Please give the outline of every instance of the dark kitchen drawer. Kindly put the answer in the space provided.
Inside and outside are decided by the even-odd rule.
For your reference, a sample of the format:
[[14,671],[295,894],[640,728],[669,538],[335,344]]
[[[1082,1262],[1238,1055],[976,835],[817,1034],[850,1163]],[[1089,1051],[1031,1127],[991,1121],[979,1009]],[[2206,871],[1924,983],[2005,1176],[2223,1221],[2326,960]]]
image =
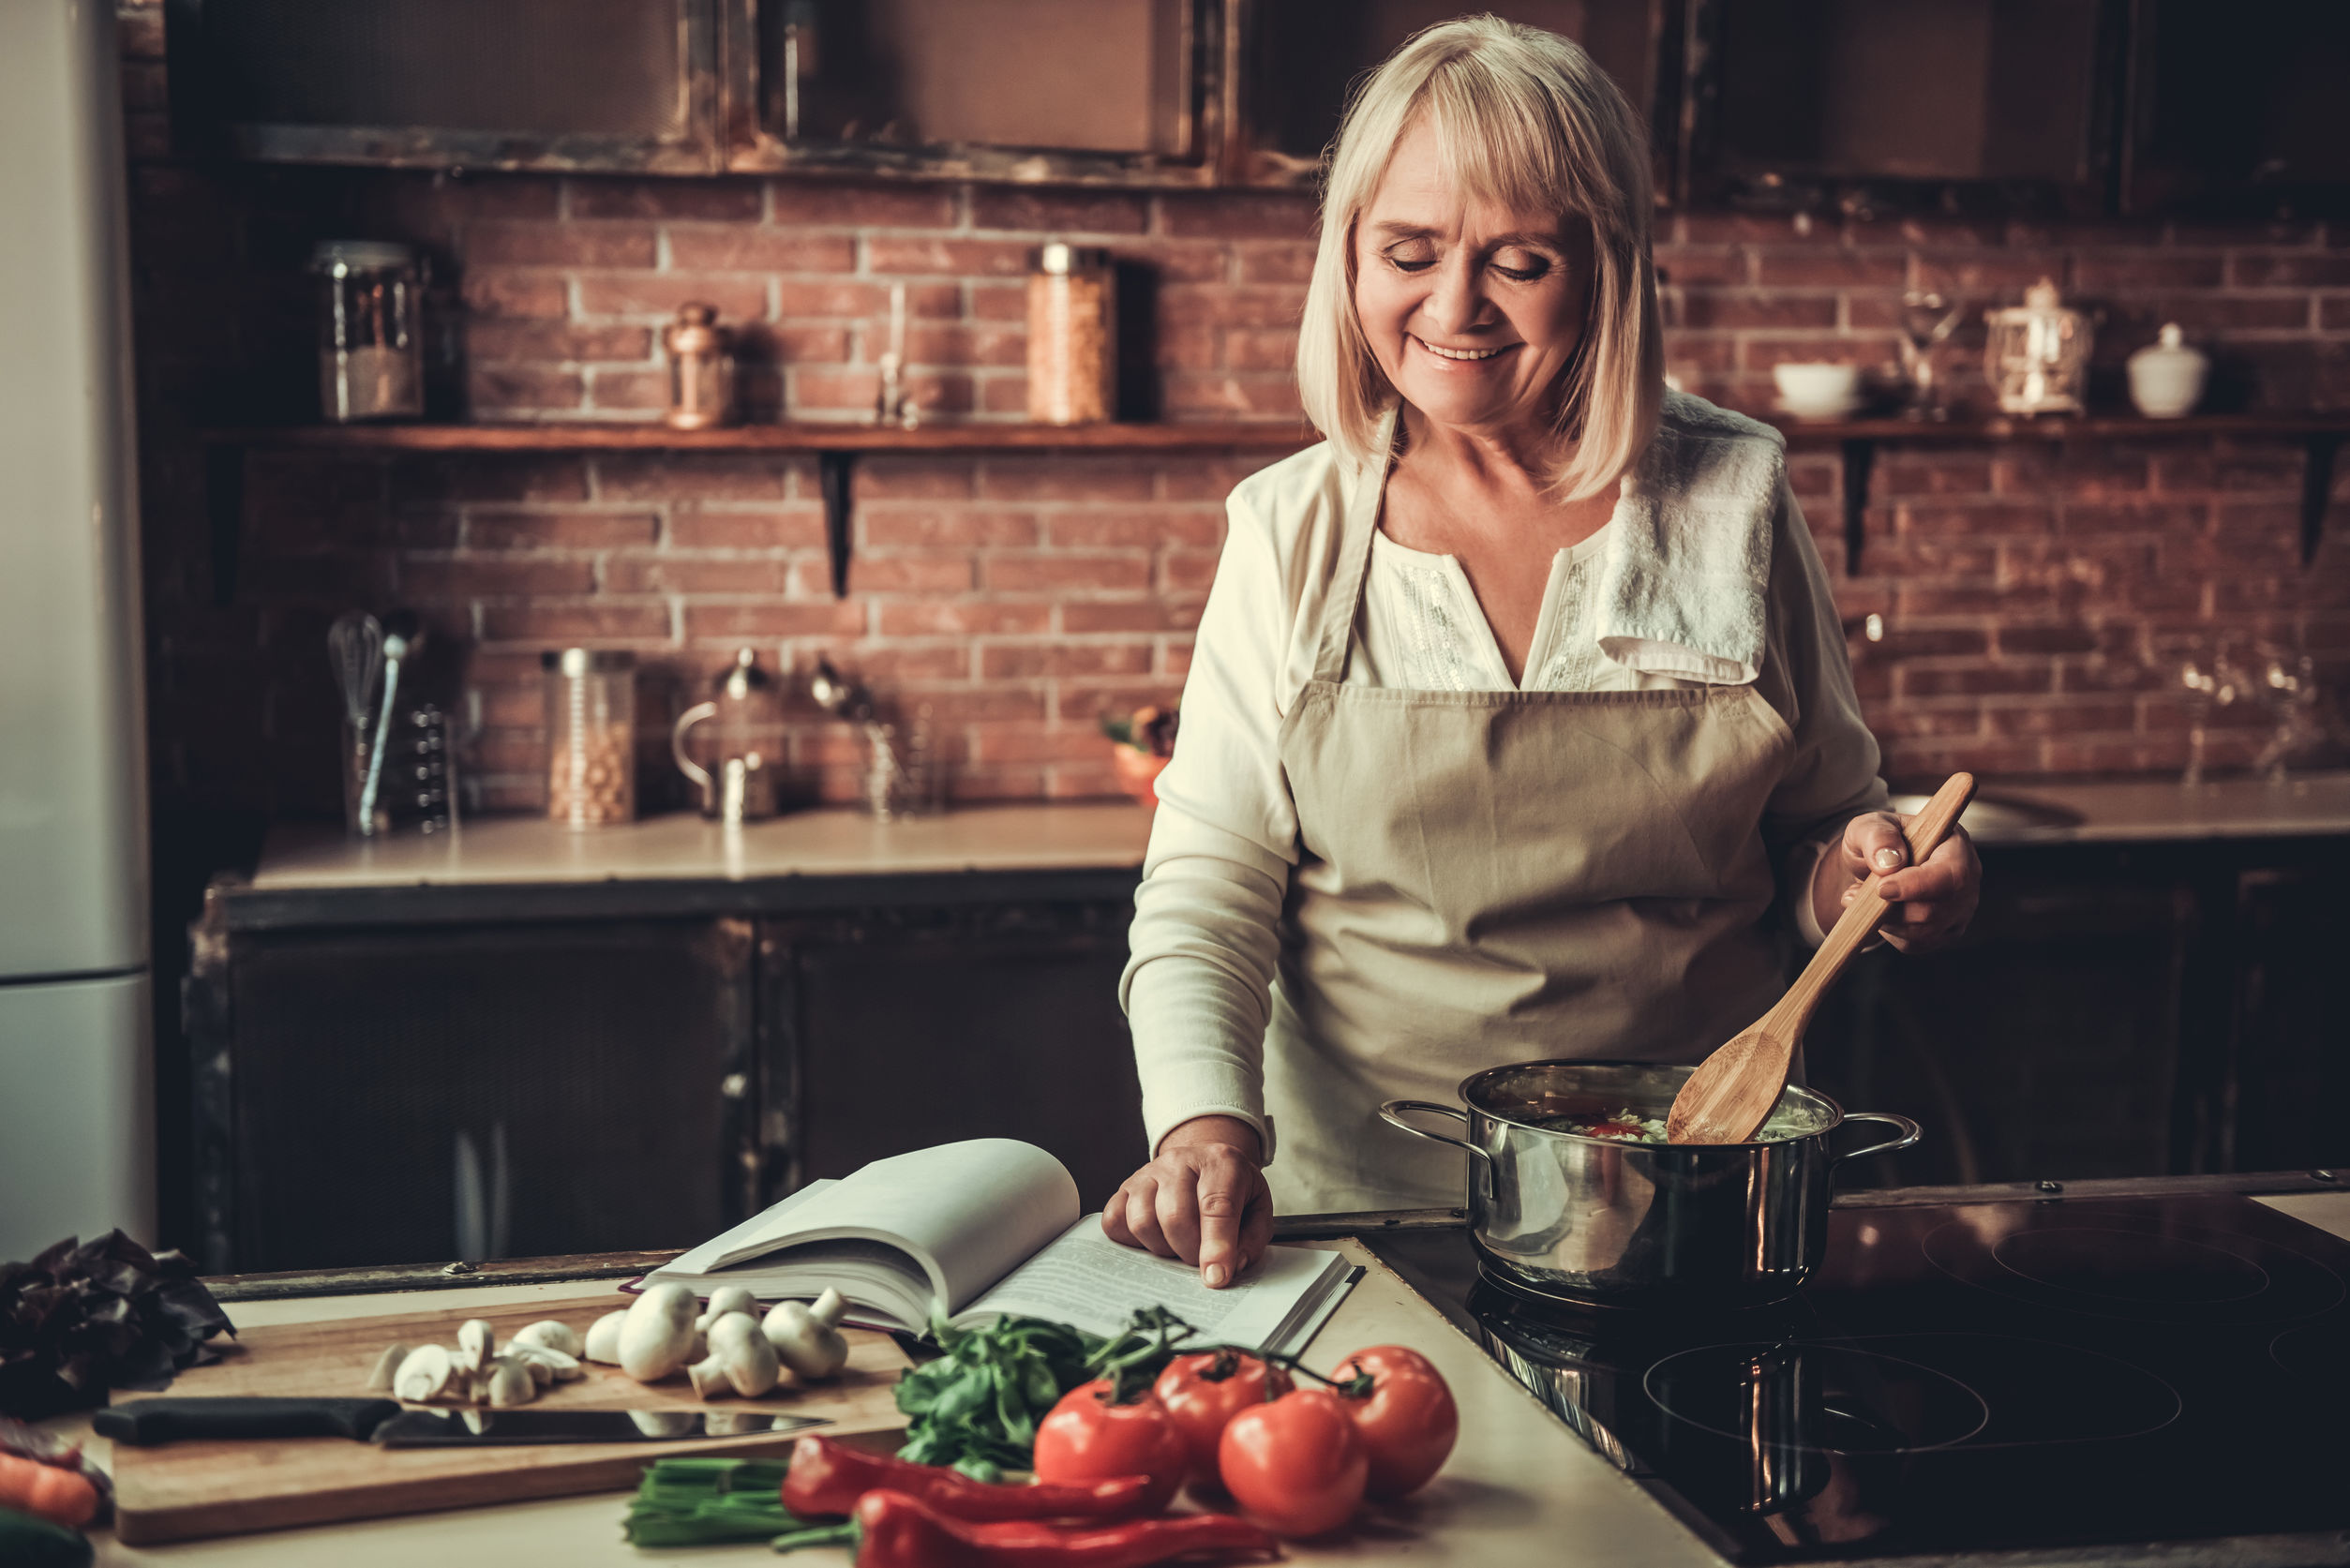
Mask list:
[[945,1142],[993,1135],[1020,1139],[1050,1150],[1071,1171],[1086,1206],[1098,1205],[1145,1158],[1136,1069],[1115,987],[1127,957],[1130,900],[1111,903],[1009,904],[965,909],[896,909],[828,918],[772,920],[761,925],[762,1051],[770,1125],[781,1137],[770,1158],[771,1189],[777,1194],[811,1178],[845,1176],[866,1161]]
[[689,1246],[715,1232],[735,1215],[748,1127],[752,991],[750,922],[722,919],[344,930],[238,937],[228,964],[231,1031],[197,1062],[198,1142],[206,1153],[205,1238],[208,1267],[252,1271]]

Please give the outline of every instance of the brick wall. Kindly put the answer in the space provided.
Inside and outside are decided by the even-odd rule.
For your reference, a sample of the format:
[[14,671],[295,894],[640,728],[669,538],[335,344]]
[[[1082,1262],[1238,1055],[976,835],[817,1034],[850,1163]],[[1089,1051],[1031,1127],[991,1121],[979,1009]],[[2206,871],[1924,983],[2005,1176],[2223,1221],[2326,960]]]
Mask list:
[[[1097,714],[1177,694],[1221,530],[1220,498],[1251,462],[1118,457],[890,457],[859,464],[851,596],[830,597],[812,465],[774,456],[253,460],[231,603],[218,597],[197,428],[247,418],[309,417],[314,360],[304,257],[318,237],[399,238],[426,246],[453,290],[463,380],[449,394],[476,418],[648,419],[665,395],[655,329],[682,301],[707,299],[749,332],[748,400],[756,417],[850,418],[871,402],[891,282],[908,285],[913,391],[937,418],[1019,419],[1024,395],[1023,270],[1046,237],[1106,245],[1147,283],[1153,360],[1138,394],[1159,418],[1295,418],[1289,366],[1310,249],[1309,203],[1278,194],[1136,194],[853,182],[438,176],[369,171],[191,167],[163,157],[155,12],[133,5],[127,35],[157,798],[281,814],[336,810],[326,743],[337,708],[321,640],[328,620],[351,605],[417,606],[450,656],[442,677],[479,706],[475,770],[492,808],[536,803],[538,650],[573,641],[634,649],[642,660],[648,726],[658,726],[744,643],[770,664],[803,667],[821,650],[877,683],[901,712],[926,707],[963,798],[1045,798],[1110,793]],[[2306,646],[2336,684],[2350,679],[2350,577],[2339,542],[2304,570],[2296,552],[2299,450],[2289,442],[2157,441],[1888,451],[1879,461],[1863,576],[1843,575],[1836,464],[1807,454],[1793,468],[1849,620],[1880,615],[1884,638],[1853,644],[1864,700],[1897,775],[1963,765],[2004,775],[2165,770],[2183,762],[2185,714],[2169,684],[2179,655],[2198,639]],[[2043,273],[2103,313],[2099,390],[2118,405],[2119,361],[2169,319],[2219,355],[2223,407],[2350,407],[2350,228],[1991,225],[1684,216],[1659,234],[1673,372],[1691,389],[1749,411],[1766,408],[1778,359],[1890,360],[1902,288],[1930,280],[2001,304]],[[801,702],[793,709],[789,766],[801,799],[854,792],[855,738]],[[2259,716],[2240,709],[2214,745],[2214,763],[2248,760]],[[1979,324],[1953,345],[1961,396],[1978,396]],[[678,799],[650,742],[647,784]]]

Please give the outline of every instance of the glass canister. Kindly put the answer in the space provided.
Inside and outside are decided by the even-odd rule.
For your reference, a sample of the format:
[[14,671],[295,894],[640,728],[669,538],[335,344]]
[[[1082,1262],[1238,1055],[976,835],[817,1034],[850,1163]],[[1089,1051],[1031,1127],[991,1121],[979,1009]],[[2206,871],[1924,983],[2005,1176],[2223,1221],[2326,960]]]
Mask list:
[[1059,426],[1104,422],[1114,417],[1116,373],[1115,340],[1115,272],[1106,250],[1053,243],[1040,247],[1028,284],[1027,410],[1032,422]]
[[321,405],[323,417],[337,423],[421,417],[425,411],[421,308],[423,272],[417,252],[403,245],[362,241],[324,241],[314,247],[311,269],[319,280]]
[[729,330],[716,325],[716,310],[707,304],[690,303],[680,306],[675,321],[662,334],[669,363],[670,405],[664,418],[671,427],[685,430],[708,429],[731,423],[734,415],[736,367]]
[[548,817],[578,829],[627,822],[635,817],[635,657],[629,652],[575,648],[543,654],[548,752]]
[[1984,312],[1989,332],[1985,349],[1985,372],[2001,412],[2025,415],[2082,411],[2092,334],[2088,319],[2079,311],[2064,307],[2054,282],[2044,277],[2027,291],[2024,306]]

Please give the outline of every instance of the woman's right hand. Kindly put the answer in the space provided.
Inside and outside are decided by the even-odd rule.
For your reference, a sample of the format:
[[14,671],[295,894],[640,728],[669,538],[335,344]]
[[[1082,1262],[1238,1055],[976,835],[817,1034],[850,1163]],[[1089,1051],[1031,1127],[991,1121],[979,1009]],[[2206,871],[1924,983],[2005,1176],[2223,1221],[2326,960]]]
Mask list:
[[1156,1157],[1128,1179],[1103,1210],[1102,1228],[1111,1240],[1200,1266],[1205,1286],[1223,1288],[1262,1256],[1270,1241],[1273,1201],[1261,1169],[1261,1147],[1254,1127],[1235,1117],[1211,1114],[1182,1123],[1162,1138]]

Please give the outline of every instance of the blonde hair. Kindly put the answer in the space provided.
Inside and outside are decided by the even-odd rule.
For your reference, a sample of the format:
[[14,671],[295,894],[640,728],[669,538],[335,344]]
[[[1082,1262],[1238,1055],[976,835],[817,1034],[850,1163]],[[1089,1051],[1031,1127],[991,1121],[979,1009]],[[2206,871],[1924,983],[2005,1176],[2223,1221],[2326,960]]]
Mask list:
[[1557,35],[1488,15],[1440,22],[1412,37],[1371,75],[1349,106],[1327,159],[1320,240],[1300,331],[1297,375],[1307,416],[1351,464],[1369,459],[1380,419],[1396,396],[1363,335],[1354,304],[1355,226],[1405,132],[1422,117],[1432,129],[1447,178],[1474,200],[1585,220],[1592,231],[1594,270],[1583,339],[1566,376],[1554,432],[1575,450],[1551,479],[1562,499],[1579,499],[1604,490],[1634,464],[1655,430],[1663,396],[1663,345],[1650,242],[1651,187],[1645,135],[1620,90],[1581,47]]

